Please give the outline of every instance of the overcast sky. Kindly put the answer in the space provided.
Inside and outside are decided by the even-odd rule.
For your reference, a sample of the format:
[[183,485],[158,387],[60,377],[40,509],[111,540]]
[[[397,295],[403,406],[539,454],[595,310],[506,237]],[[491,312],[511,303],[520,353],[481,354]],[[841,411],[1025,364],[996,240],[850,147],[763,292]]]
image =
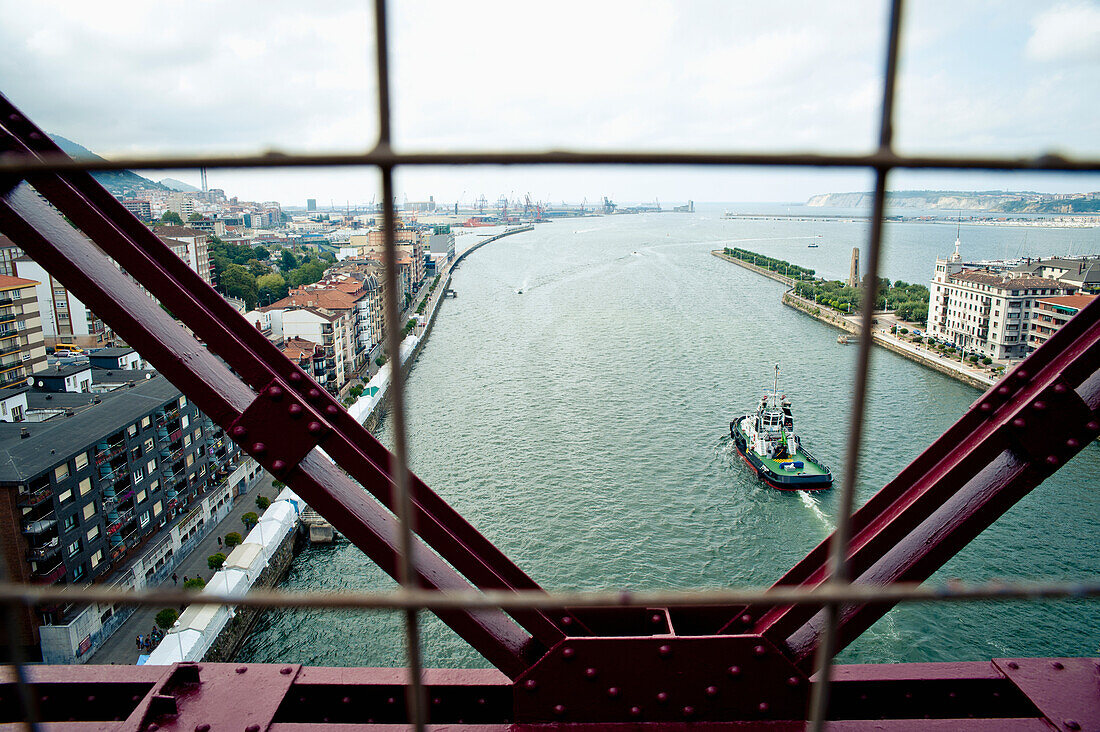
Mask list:
[[[395,143],[402,149],[652,149],[865,152],[876,144],[887,2],[682,2],[504,2],[392,1],[390,31]],[[120,1],[0,0],[0,90],[42,127],[104,155],[362,150],[374,144],[377,132],[372,7],[366,3],[196,0],[185,4]],[[1027,0],[915,0],[907,4],[897,108],[896,145],[906,153],[1033,154],[1050,150],[1080,156],[1100,155],[1100,0],[1044,3]],[[814,193],[870,189],[866,172],[783,170],[461,168],[399,171],[398,196],[445,202],[505,194],[554,201],[611,196],[620,201],[802,201]],[[309,196],[323,203],[364,202],[377,195],[377,175],[371,171],[209,171],[210,184],[240,197],[301,206]],[[1079,191],[1100,189],[1097,175],[896,174],[891,187]],[[197,184],[198,172],[176,171],[170,175]]]

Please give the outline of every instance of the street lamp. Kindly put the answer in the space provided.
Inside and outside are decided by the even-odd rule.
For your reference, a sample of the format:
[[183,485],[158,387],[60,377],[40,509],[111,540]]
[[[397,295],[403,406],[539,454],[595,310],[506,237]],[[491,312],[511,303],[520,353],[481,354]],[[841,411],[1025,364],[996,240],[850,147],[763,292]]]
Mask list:
[[179,620],[177,619],[173,624],[173,629],[177,636],[177,640],[179,651],[179,658],[180,662],[184,662],[184,658],[182,646],[182,640]]

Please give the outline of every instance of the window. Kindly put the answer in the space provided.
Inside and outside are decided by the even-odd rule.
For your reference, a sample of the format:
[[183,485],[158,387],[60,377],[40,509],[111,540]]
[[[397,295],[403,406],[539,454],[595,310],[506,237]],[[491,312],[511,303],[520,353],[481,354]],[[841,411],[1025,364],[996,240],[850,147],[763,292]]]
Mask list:
[[89,457],[87,451],[76,456],[74,461],[75,465],[75,469],[78,471],[81,470],[87,466],[89,461]]
[[77,518],[75,514],[73,514],[65,518],[62,523],[63,531],[67,532],[73,529],[77,526]]
[[154,472],[156,467],[156,463],[155,459],[151,459],[146,465],[146,472],[149,476]]
[[136,492],[135,499],[135,503],[139,504],[140,503],[146,500],[147,494],[146,490],[141,490]]
[[197,441],[201,438],[202,432],[201,427],[194,429],[193,436],[193,440]]
[[80,481],[78,487],[80,497],[86,495],[92,490],[92,483],[91,478],[85,478]]
[[148,491],[151,493],[156,491],[159,487],[159,480],[153,480],[148,487]]
[[93,554],[90,559],[90,565],[93,570],[99,565],[103,558],[103,550],[99,549]]
[[183,446],[185,447],[189,447],[190,446],[192,441],[191,439],[191,435],[189,434],[184,436],[183,442]]
[[139,518],[139,525],[142,529],[149,524],[150,519],[149,512],[143,512]]
[[137,432],[137,426],[138,425],[134,424],[127,427],[127,434],[130,438],[136,436]]
[[136,467],[133,469],[132,480],[135,485],[139,482],[144,479],[144,470],[140,467]]
[[141,429],[145,429],[151,426],[151,417],[147,416],[141,420]]
[[81,540],[77,538],[77,540],[68,545],[66,552],[67,556],[72,556],[80,552],[81,548]]
[[100,531],[100,528],[98,524],[96,524],[87,532],[86,536],[89,543],[96,539],[99,535]]
[[151,438],[149,438],[144,441],[143,446],[144,452],[147,453],[151,452],[154,448],[154,440]]
[[86,572],[85,565],[81,564],[73,568],[72,572],[73,580],[79,580],[84,576]]
[[86,521],[92,518],[96,513],[96,506],[94,500],[85,505],[82,511],[83,519]]
[[181,417],[181,425],[182,429],[186,429],[189,427],[190,421],[188,414]]
[[58,500],[59,504],[63,504],[72,499],[72,489],[67,489],[58,495]]
[[178,401],[178,405],[181,409],[182,408],[186,406],[187,402],[186,396],[181,396]]
[[60,481],[68,477],[70,473],[68,463],[65,463],[55,468],[54,472],[55,480]]
[[161,501],[157,501],[153,506],[153,517],[159,516],[163,509]]
[[194,463],[195,459],[193,454],[190,454],[186,456],[185,464],[188,468],[189,467]]

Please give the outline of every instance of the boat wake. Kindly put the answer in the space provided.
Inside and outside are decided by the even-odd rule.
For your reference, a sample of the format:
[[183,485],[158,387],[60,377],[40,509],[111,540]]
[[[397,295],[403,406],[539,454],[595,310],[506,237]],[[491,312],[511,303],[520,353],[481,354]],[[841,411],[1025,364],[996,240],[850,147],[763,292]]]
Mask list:
[[827,529],[831,532],[835,528],[832,524],[828,516],[822,511],[816,498],[806,491],[797,491],[799,497],[803,504],[807,506],[810,510]]

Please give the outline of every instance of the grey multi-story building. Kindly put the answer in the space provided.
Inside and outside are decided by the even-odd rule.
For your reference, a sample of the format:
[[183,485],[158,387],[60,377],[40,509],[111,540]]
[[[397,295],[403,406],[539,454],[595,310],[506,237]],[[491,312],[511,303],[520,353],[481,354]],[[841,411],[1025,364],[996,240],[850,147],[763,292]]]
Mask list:
[[[104,580],[132,564],[155,534],[172,529],[177,520],[188,520],[192,505],[210,490],[221,489],[240,452],[229,438],[167,380],[151,371],[128,371],[128,381],[83,392],[29,393],[22,422],[0,422],[0,537],[9,558],[9,574],[14,582],[78,583]],[[62,624],[71,608],[53,606],[23,617],[23,642],[29,647],[37,644],[38,625]]]

